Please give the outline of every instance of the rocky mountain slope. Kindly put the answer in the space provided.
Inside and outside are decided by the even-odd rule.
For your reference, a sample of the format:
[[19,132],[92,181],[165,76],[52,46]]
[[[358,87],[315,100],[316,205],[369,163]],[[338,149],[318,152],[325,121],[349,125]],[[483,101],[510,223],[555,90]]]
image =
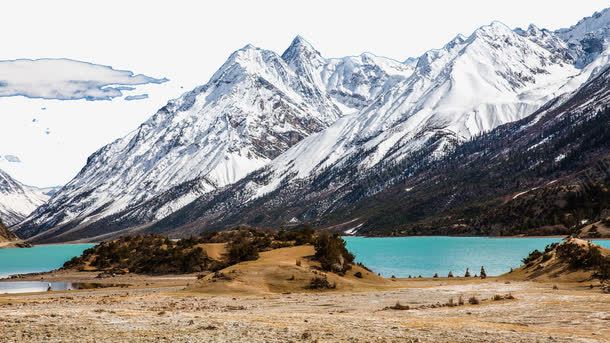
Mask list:
[[[252,225],[288,225],[294,222],[312,222],[328,226],[336,225],[369,233],[410,222],[409,216],[417,215],[418,207],[387,216],[396,208],[392,204],[406,204],[405,199],[398,198],[389,204],[372,197],[411,177],[434,161],[443,159],[464,143],[498,126],[527,116],[546,103],[551,107],[561,104],[572,91],[598,69],[588,67],[579,70],[572,64],[577,58],[554,33],[533,28],[513,31],[498,22],[477,30],[468,38],[459,36],[441,50],[429,52],[420,58],[412,77],[382,95],[370,106],[357,114],[342,118],[326,130],[310,136],[277,158],[266,167],[222,191],[201,197],[179,212],[155,224],[150,230],[180,232],[245,223]],[[377,203],[383,203],[373,212],[366,211]],[[382,199],[388,194],[384,191],[378,198]],[[380,217],[371,222],[370,216]],[[351,211],[362,206],[357,213]]]
[[[369,55],[328,60],[298,36],[282,56],[249,46],[234,53],[209,83],[168,104],[134,133],[98,151],[75,179],[17,229],[19,234],[40,241],[58,241],[82,238],[100,238],[133,231],[151,231],[181,235],[243,223],[259,226],[279,226],[302,222],[362,233],[509,234],[518,228],[550,225],[556,231],[572,231],[573,222],[554,219],[561,214],[553,210],[539,218],[527,212],[530,207],[511,212],[497,200],[516,190],[576,171],[602,155],[605,148],[596,136],[588,137],[587,128],[604,138],[605,102],[610,20],[607,9],[556,33],[533,26],[512,30],[497,21],[482,27],[467,37],[459,35],[442,47],[401,63]],[[547,149],[539,135],[558,142],[547,154],[555,154],[555,165],[531,146]],[[595,205],[570,218],[594,217]],[[588,157],[577,160],[563,157],[564,151]],[[529,199],[528,188],[514,200]],[[529,219],[529,223],[513,219],[518,215]]]
[[[377,95],[411,74],[413,66],[368,54],[338,59],[326,59],[301,37],[297,37],[282,55],[248,45],[232,54],[227,61],[212,77],[208,83],[170,102],[132,133],[102,148],[89,158],[87,164],[76,177],[16,230],[24,237],[31,237],[52,228],[55,233],[82,229],[121,211],[128,210],[178,185],[179,189],[148,213],[150,220],[160,219],[177,210],[199,196],[232,183],[266,164],[293,145],[309,135],[322,130],[344,115],[357,111],[372,101]],[[188,187],[179,186],[188,181]]]
[[39,206],[45,203],[49,198],[50,189],[41,189],[34,187],[25,185],[14,179],[4,171],[0,170],[0,217],[8,227],[19,223],[35,210]]
[[16,240],[17,238],[2,222],[0,219],[0,244],[5,244]]
[[[414,175],[401,178],[401,182],[345,211],[352,217],[367,217],[358,231],[362,233],[425,234],[509,235],[522,234],[574,234],[582,225],[605,218],[610,207],[610,198],[607,191],[610,150],[610,112],[607,106],[610,95],[610,72],[607,68],[603,73],[588,82],[567,100],[559,104],[555,100],[536,113],[520,121],[502,126],[459,147],[445,158],[418,168],[407,168]],[[346,212],[334,220],[345,217]]]

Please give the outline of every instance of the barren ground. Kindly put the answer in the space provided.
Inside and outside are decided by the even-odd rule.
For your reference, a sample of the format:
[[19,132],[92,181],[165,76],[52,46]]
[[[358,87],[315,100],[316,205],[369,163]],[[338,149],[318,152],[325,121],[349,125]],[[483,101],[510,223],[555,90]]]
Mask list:
[[[328,279],[337,283],[337,290],[312,291],[304,288],[311,276],[320,275],[306,256],[312,253],[312,247],[295,247],[262,253],[259,260],[243,263],[223,270],[227,278],[214,278],[209,275],[200,280],[194,275],[153,277],[136,275],[126,275],[97,280],[95,272],[63,271],[21,279],[55,281],[62,280],[130,285],[130,287],[14,295],[0,295],[0,342],[316,342],[610,342],[610,295],[602,293],[597,283],[591,290],[588,282],[526,282],[500,278],[476,279],[472,278],[430,279],[383,279],[356,266],[344,278],[330,273]],[[466,304],[454,307],[440,306],[452,300],[457,304],[460,296]],[[496,295],[504,296],[510,293],[515,299],[491,300]],[[397,303],[412,308],[408,310],[388,309]],[[481,304],[469,304],[468,299],[475,296]],[[362,278],[354,277],[356,270],[364,273]]]
[[[235,294],[212,295],[183,290],[187,283],[196,283],[196,276],[155,278],[139,277],[119,277],[111,282],[134,284],[129,288],[116,288],[37,294],[0,296],[0,342],[127,342],[226,342],[286,342],[291,341],[350,342],[610,342],[610,295],[604,295],[597,289],[590,290],[584,285],[560,284],[555,291],[551,283],[517,282],[506,283],[500,280],[396,280],[396,289],[359,292],[324,291],[282,294],[239,295]],[[446,302],[453,297],[456,302],[460,294],[466,302],[465,306],[403,310],[383,309],[398,302],[414,307]],[[478,305],[468,305],[467,299],[474,295],[482,300],[512,292],[516,300],[486,300]],[[73,278],[78,275],[60,274],[55,279]]]

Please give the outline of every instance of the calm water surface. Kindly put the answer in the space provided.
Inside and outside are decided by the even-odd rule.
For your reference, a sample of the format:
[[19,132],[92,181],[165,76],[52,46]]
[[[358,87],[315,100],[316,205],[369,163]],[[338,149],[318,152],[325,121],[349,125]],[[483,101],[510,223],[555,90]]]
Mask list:
[[[363,263],[372,270],[385,276],[408,277],[408,275],[430,277],[437,273],[441,276],[446,276],[450,270],[456,276],[463,276],[467,267],[473,275],[478,273],[483,265],[488,275],[499,275],[509,271],[511,267],[515,268],[521,265],[521,259],[535,249],[542,250],[549,244],[560,241],[560,238],[499,238],[477,237],[402,237],[380,238],[345,237],[348,249],[356,255],[356,260]],[[594,240],[593,242],[610,249],[610,240]]]
[[15,274],[42,272],[53,270],[63,266],[64,263],[75,256],[80,256],[83,251],[93,246],[93,244],[66,244],[62,245],[45,245],[35,246],[31,248],[12,248],[0,249],[0,278],[6,277]]
[[[499,275],[519,266],[521,259],[535,249],[542,250],[549,244],[560,241],[560,238],[498,238],[476,237],[405,237],[379,238],[345,237],[348,249],[356,255],[356,259],[375,271],[385,276],[407,277],[408,275],[429,277],[437,273],[441,276],[446,276],[450,270],[456,276],[463,276],[465,270],[469,267],[472,274],[479,273],[481,265],[485,267],[488,275]],[[63,245],[44,245],[21,249],[17,248],[0,249],[0,278],[15,274],[50,271],[58,268],[73,257],[81,255],[83,251],[93,246],[93,244],[67,244]],[[594,240],[594,243],[610,248],[610,240]],[[33,285],[22,285],[47,289],[48,283]],[[57,287],[71,287],[57,284]]]

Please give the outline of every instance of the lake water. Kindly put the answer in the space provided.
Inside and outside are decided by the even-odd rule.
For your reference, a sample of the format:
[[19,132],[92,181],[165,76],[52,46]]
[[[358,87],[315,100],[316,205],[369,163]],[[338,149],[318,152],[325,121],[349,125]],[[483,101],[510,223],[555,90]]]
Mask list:
[[126,287],[129,285],[121,284],[112,284],[90,283],[68,282],[57,282],[35,281],[0,281],[0,294],[6,294],[29,293],[53,291],[79,290],[86,289],[91,289],[115,287]]
[[[562,240],[558,238],[499,238],[477,237],[402,237],[380,238],[344,237],[349,250],[356,255],[356,260],[363,263],[375,272],[387,277],[394,275],[398,277],[418,276],[431,277],[436,273],[440,276],[446,276],[450,270],[456,276],[463,276],[466,268],[470,269],[471,275],[478,274],[482,265],[489,276],[502,274],[521,265],[521,259],[527,256],[534,249],[543,250],[546,245]],[[595,244],[610,248],[610,240],[593,240]]]
[[67,261],[76,256],[80,256],[83,251],[93,246],[93,244],[67,244],[63,245],[45,245],[35,246],[31,248],[10,248],[0,249],[0,278],[16,274],[50,271],[61,267]]
[[[403,237],[381,238],[344,237],[349,250],[355,254],[357,260],[373,270],[385,276],[407,277],[408,275],[429,277],[437,273],[441,276],[446,276],[450,270],[456,276],[463,276],[465,269],[470,268],[471,274],[479,273],[480,267],[484,266],[488,275],[500,275],[521,264],[521,259],[535,249],[542,250],[549,244],[560,241],[560,238],[498,238],[476,237]],[[63,245],[43,245],[30,248],[16,248],[0,249],[0,278],[16,274],[50,271],[58,268],[73,257],[81,255],[83,251],[93,246],[93,244],[67,244]],[[597,244],[610,248],[610,240],[593,240]],[[45,283],[34,287],[46,289],[49,285]]]

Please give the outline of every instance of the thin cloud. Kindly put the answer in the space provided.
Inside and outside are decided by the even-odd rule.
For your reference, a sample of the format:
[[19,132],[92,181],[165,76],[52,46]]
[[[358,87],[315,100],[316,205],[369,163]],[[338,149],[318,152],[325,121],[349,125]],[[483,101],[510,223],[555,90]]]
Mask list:
[[136,85],[153,84],[159,84],[169,80],[165,78],[158,79],[124,70],[117,70],[107,66],[67,59],[20,59],[0,61],[0,97],[22,96],[32,98],[67,100],[77,100],[84,99],[92,101],[101,100],[110,100],[123,95],[123,91],[134,90]]
[[139,94],[137,95],[130,95],[125,97],[125,100],[129,101],[138,100],[146,99],[148,98],[148,94]]
[[[5,155],[4,158],[5,159],[9,162],[16,163],[20,163],[21,161],[19,157],[18,156],[10,155]],[[1,155],[0,158],[2,157]]]

